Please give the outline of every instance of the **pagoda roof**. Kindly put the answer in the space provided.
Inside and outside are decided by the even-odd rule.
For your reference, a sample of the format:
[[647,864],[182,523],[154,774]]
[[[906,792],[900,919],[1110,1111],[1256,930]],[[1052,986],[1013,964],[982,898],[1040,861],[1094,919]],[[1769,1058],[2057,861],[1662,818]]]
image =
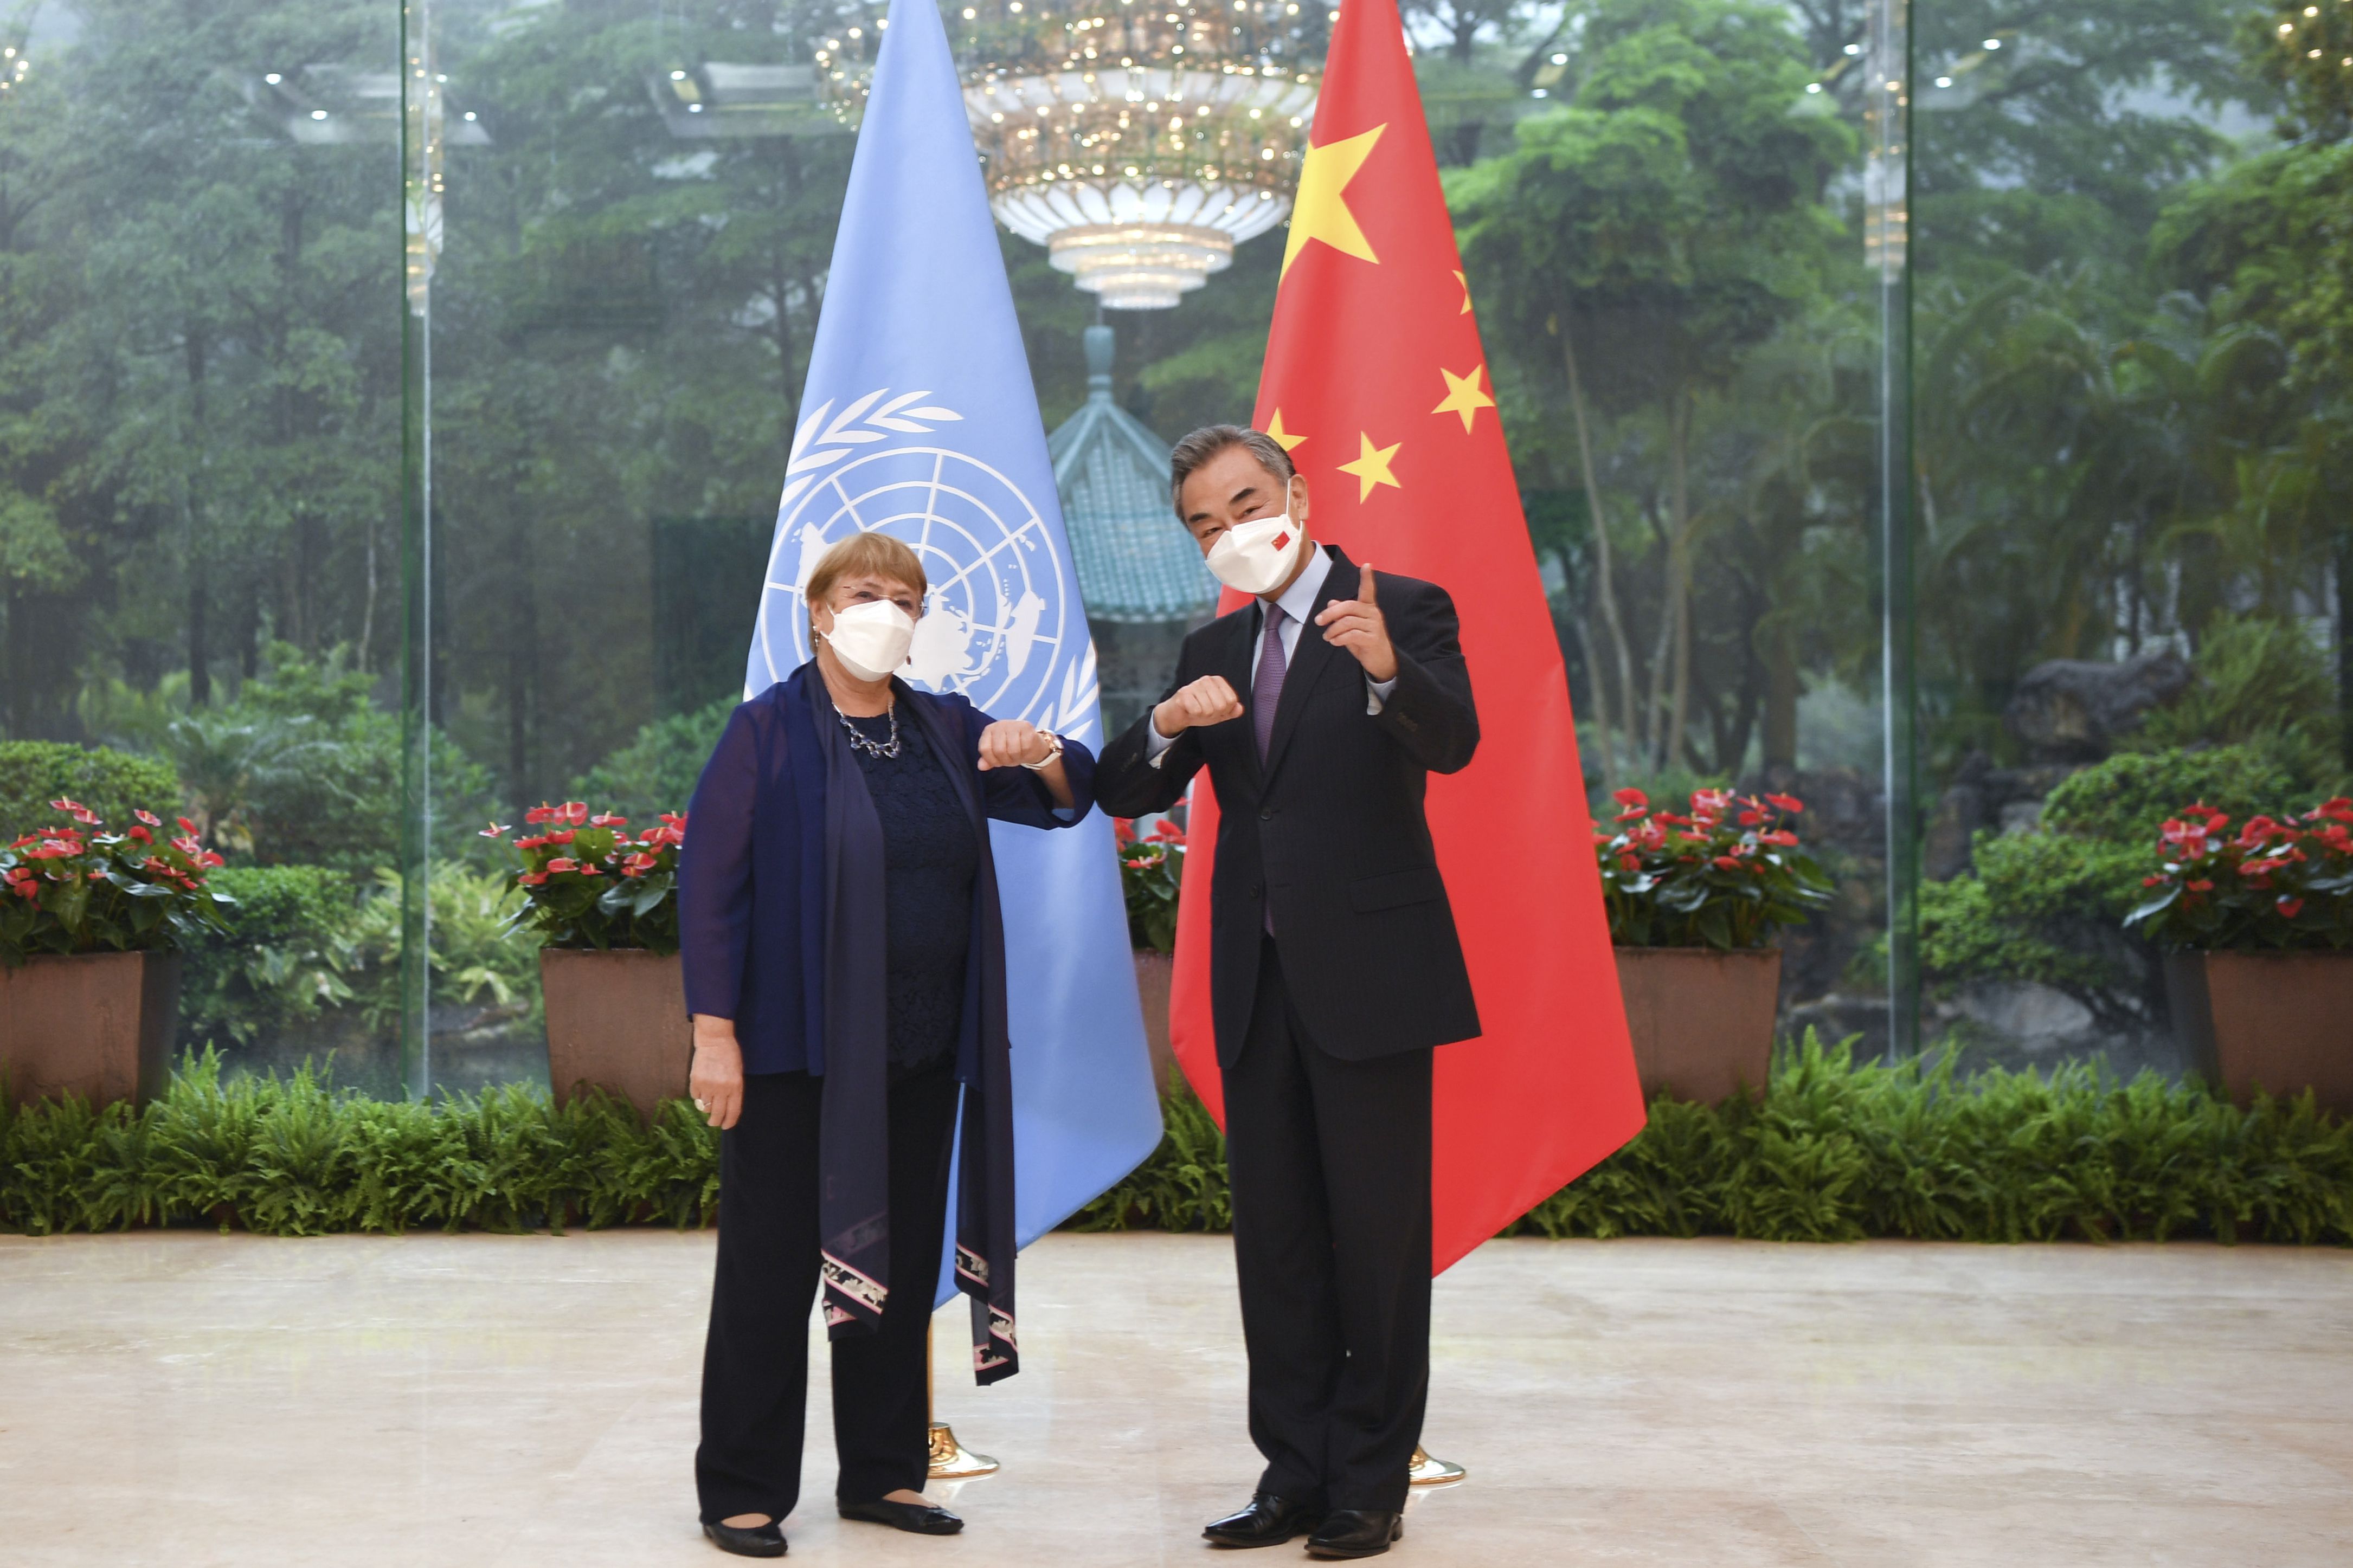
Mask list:
[[1145,623],[1193,620],[1213,607],[1219,586],[1168,502],[1169,446],[1112,399],[1113,334],[1109,326],[1094,325],[1084,333],[1091,387],[1085,405],[1049,437],[1049,449],[1082,598],[1089,616],[1104,621]]

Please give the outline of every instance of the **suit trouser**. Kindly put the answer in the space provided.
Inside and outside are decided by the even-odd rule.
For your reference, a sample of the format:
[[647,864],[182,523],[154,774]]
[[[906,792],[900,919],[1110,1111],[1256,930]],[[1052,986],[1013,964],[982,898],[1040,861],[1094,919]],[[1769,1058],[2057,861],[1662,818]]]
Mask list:
[[1365,1061],[1344,1060],[1321,1048],[1303,1029],[1289,999],[1274,940],[1262,939],[1256,1002],[1239,1058],[1223,1069],[1237,1264],[1248,1358],[1250,1435],[1267,1461],[1260,1489],[1337,1509],[1402,1510],[1427,1399],[1431,1251],[1430,1156],[1432,1050],[1422,1048]]
[[[721,1210],[715,1279],[702,1384],[702,1440],[694,1460],[702,1518],[707,1522],[752,1512],[784,1519],[798,1501],[807,1375],[807,1336],[819,1266],[818,1150],[823,1080],[800,1072],[745,1076],[743,1114],[721,1138]],[[878,1331],[830,1342],[839,1499],[861,1502],[926,1484],[928,1463],[927,1340],[942,1250],[953,1127],[959,1089],[950,1065],[892,1084],[888,1100],[890,1291]]]

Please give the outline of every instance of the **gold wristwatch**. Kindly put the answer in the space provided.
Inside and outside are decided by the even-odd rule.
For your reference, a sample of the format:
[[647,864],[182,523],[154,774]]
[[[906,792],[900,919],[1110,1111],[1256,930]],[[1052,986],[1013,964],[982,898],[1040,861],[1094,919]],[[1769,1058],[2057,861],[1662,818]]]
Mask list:
[[1038,732],[1047,741],[1050,748],[1047,757],[1036,763],[1023,763],[1022,766],[1032,771],[1041,771],[1060,759],[1063,752],[1063,742],[1060,737],[1051,731],[1042,730]]

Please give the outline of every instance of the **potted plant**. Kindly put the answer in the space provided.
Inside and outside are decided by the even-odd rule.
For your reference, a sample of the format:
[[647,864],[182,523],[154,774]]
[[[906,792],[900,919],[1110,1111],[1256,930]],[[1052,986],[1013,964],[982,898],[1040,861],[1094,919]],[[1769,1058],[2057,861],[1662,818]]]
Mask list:
[[2229,816],[2196,803],[2162,826],[2158,840],[2159,869],[2144,879],[2152,895],[2124,921],[2163,947],[2168,1010],[2190,1063],[2234,1100],[2243,1103],[2258,1090],[2286,1097],[2310,1089],[2322,1105],[2353,1116],[2353,800],[2337,797],[2300,816],[2253,816],[2232,834]]
[[1780,964],[1779,949],[1767,944],[1778,927],[1800,921],[1830,900],[1831,884],[1787,824],[1804,805],[1789,795],[1736,796],[1728,789],[1694,791],[1688,815],[1652,810],[1642,790],[1622,789],[1614,826],[1596,827],[1595,845],[1638,1071],[1646,1095],[1667,1090],[1684,1100],[1710,1102],[1764,1087],[1771,1058]]
[[[659,1100],[686,1092],[692,1041],[678,955],[677,862],[687,817],[662,813],[657,826],[633,834],[627,817],[591,813],[584,802],[531,809],[524,825],[543,829],[512,841],[523,867],[516,879],[526,899],[511,929],[530,929],[543,939],[541,959],[551,1089],[561,1102],[589,1086],[603,1087],[652,1120]],[[493,821],[481,835],[497,840],[509,830]]]
[[1169,1089],[1174,1059],[1170,1034],[1169,1009],[1179,893],[1186,846],[1185,830],[1164,816],[1139,837],[1134,818],[1113,819],[1136,979],[1155,1085],[1164,1096]]
[[175,837],[153,813],[139,809],[133,826],[109,832],[99,815],[69,798],[49,803],[67,821],[26,834],[0,851],[0,1075],[15,1102],[74,1094],[96,1103],[151,1098],[164,1088],[177,1013],[182,947],[204,931],[224,930],[221,910],[234,901],[206,887],[207,873],[223,863],[183,817]]

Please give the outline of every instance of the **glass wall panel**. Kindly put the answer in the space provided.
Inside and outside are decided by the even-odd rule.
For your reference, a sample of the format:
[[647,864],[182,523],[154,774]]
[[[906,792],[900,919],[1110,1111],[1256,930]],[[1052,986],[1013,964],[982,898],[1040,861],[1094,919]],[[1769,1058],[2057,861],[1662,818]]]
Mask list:
[[412,1064],[448,1088],[544,1075],[536,945],[503,934],[516,900],[508,841],[480,836],[491,821],[515,826],[533,804],[575,798],[641,822],[684,806],[702,762],[734,700],[852,139],[816,90],[813,30],[829,19],[807,8],[720,1],[535,5],[437,2],[409,7],[410,311],[424,363],[411,395],[424,416],[409,474],[428,592],[414,608],[423,647],[414,673],[437,816],[411,879],[429,879],[430,994],[428,1037],[412,1039]]
[[[2148,896],[2160,825],[2196,802],[2239,830],[2252,814],[2303,812],[2343,786],[2346,768],[2347,386],[2335,279],[2343,268],[2321,215],[2343,210],[2345,110],[2353,32],[2340,7],[2167,0],[2081,0],[2058,5],[1927,0],[1915,8],[1918,98],[1915,266],[1915,430],[1925,875],[1921,896],[1928,1033],[1962,1038],[1973,1060],[2021,1064],[2095,1056],[2118,1068],[2185,1068],[2158,948],[2122,922]],[[2232,877],[2191,900],[2246,902],[2257,942],[2292,941],[2295,900]]]
[[134,809],[179,817],[228,862],[215,881],[239,900],[229,931],[187,957],[179,1043],[219,1046],[230,1066],[286,1066],[332,1051],[344,1081],[391,1085],[400,940],[397,903],[377,881],[395,864],[400,808],[398,474],[398,12],[382,0],[304,0],[231,5],[152,0],[79,0],[15,7],[0,28],[0,830],[10,838],[51,818],[47,799],[71,795],[122,828]]
[[[1782,936],[1781,1024],[1887,1045],[1890,887],[1907,888],[1901,855],[1890,865],[1883,537],[1892,527],[1881,480],[1902,418],[1886,419],[1891,320],[1902,346],[1903,39],[1878,7],[1837,2],[1785,6],[1735,0],[1596,0],[1494,27],[1488,7],[1436,7],[1421,25],[1423,74],[1535,544],[1552,588],[1599,820],[1619,812],[1610,795],[1636,790],[1658,811],[1688,812],[1694,789],[1727,786],[1802,801],[1792,826],[1836,884],[1829,907]],[[1509,92],[1474,93],[1470,74],[1483,63]]]

